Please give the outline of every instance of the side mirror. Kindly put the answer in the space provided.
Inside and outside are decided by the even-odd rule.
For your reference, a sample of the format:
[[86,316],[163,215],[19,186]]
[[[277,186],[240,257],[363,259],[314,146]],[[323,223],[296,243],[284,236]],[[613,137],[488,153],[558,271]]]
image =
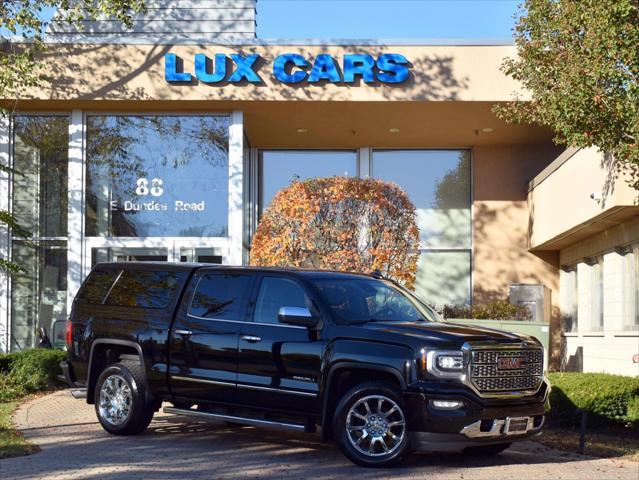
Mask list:
[[308,308],[296,307],[281,307],[278,312],[278,319],[281,323],[309,328],[315,328],[319,322],[319,317],[313,316]]

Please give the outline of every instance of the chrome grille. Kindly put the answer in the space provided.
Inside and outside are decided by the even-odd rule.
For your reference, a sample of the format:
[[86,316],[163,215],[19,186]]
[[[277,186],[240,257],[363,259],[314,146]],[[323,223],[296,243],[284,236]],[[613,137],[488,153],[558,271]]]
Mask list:
[[[536,348],[515,348],[509,349],[503,348],[501,349],[483,349],[471,350],[469,370],[471,383],[480,393],[492,393],[516,391],[532,391],[538,389],[543,379],[543,350]],[[519,359],[523,359],[523,364],[520,368],[504,369],[498,368],[498,359]]]

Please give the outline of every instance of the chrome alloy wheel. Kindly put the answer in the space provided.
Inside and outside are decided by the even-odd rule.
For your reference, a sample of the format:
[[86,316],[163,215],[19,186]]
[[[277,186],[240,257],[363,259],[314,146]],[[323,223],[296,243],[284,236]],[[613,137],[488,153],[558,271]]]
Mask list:
[[122,376],[118,374],[112,374],[104,382],[100,391],[99,404],[99,411],[102,418],[114,426],[120,425],[126,421],[131,411],[132,399],[132,393],[130,387]]
[[353,405],[346,416],[346,426],[348,439],[353,447],[362,454],[373,457],[390,454],[399,448],[406,434],[406,425],[403,413],[394,400],[382,395],[372,395],[361,398]]

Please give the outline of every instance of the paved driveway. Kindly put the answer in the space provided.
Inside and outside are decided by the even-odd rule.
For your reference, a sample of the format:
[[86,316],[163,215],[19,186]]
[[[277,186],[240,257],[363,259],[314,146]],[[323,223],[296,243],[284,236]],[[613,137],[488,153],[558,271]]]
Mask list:
[[222,423],[202,422],[189,423],[176,416],[158,414],[145,434],[135,437],[115,437],[104,432],[96,421],[93,409],[82,400],[74,400],[67,391],[62,391],[35,400],[21,407],[13,419],[27,437],[42,448],[41,452],[25,457],[0,460],[0,479],[126,479],[174,479],[299,478],[352,479],[357,476],[404,478],[453,479],[553,479],[598,480],[639,478],[639,463],[586,457],[551,450],[532,442],[520,443],[497,457],[482,459],[467,458],[459,454],[435,455],[415,455],[399,468],[378,471],[353,466],[333,446],[320,444],[316,435],[291,434],[248,427],[229,427]]

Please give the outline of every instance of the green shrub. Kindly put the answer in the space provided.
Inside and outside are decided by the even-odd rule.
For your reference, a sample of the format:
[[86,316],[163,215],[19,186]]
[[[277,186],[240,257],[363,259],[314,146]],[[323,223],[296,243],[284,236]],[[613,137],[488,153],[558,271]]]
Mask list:
[[484,304],[478,304],[470,306],[462,306],[448,305],[444,306],[441,312],[444,318],[449,319],[453,318],[460,319],[483,319],[506,320],[529,320],[531,317],[530,311],[527,307],[520,305],[514,305],[504,300],[499,300]]
[[58,363],[66,357],[66,353],[60,350],[42,349],[33,349],[8,354],[0,355],[0,401],[7,401],[28,394],[51,388],[57,383],[57,375],[61,373]]
[[599,373],[550,373],[548,376],[552,386],[550,398],[550,420],[555,423],[566,425],[579,426],[581,417],[576,409],[583,409],[589,411],[588,420],[588,426],[608,426],[614,424],[639,425],[639,378]]

